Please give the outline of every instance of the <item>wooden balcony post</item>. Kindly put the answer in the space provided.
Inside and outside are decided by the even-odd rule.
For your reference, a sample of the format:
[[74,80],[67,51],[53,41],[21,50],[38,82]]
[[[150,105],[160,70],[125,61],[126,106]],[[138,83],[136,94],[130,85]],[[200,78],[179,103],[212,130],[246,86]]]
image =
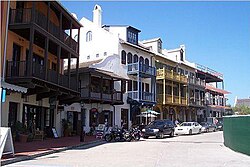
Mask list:
[[62,12],[60,12],[59,23],[59,35],[60,41],[61,39],[64,43],[64,40],[62,36],[63,36],[62,30],[63,32],[62,27]]
[[47,15],[47,31],[49,32],[50,18],[50,2],[48,1]]
[[68,88],[70,88],[70,76],[71,62],[71,53],[69,53],[68,56]]
[[164,76],[163,83],[163,104],[166,104],[166,80]]
[[171,88],[172,86],[172,93],[171,91],[172,99],[172,104],[174,101],[174,96],[173,85],[173,81],[170,83],[172,83]]
[[77,46],[77,50],[78,52],[76,53],[80,53],[80,28],[78,29],[78,33]]
[[77,57],[76,68],[76,87],[78,91],[78,87],[79,81],[78,83],[79,79],[79,57]]
[[70,21],[70,40],[71,38],[70,43],[70,48],[72,48],[72,21]]
[[49,39],[50,38],[46,37],[45,42],[45,50],[44,54],[45,60],[44,60],[45,74],[45,80],[49,79],[48,78],[48,71],[49,67],[48,60],[48,51],[49,43]]
[[35,27],[31,26],[30,31],[30,37],[29,42],[30,40],[29,45],[29,52],[28,61],[27,59],[28,67],[27,65],[28,69],[28,76],[32,76],[33,70],[32,71],[33,65],[33,50],[34,36],[34,28]]
[[180,83],[178,84],[179,88],[179,104],[183,104],[181,102],[181,96]]
[[59,84],[60,80],[60,76],[59,73],[60,75],[61,64],[60,59],[61,61],[61,47],[62,46],[58,45],[57,50],[57,83]]

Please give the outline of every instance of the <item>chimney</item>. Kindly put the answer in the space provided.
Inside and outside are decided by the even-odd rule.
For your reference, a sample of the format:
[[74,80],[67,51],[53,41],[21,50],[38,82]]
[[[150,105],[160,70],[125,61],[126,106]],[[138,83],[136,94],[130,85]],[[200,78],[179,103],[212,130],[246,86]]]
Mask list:
[[97,26],[101,28],[102,22],[102,10],[100,6],[99,5],[95,5],[93,12],[93,23]]

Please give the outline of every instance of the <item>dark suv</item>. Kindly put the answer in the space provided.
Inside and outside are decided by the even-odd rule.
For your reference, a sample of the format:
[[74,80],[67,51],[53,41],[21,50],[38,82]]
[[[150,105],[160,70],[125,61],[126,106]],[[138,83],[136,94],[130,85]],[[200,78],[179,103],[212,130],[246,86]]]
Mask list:
[[175,127],[174,123],[170,120],[156,120],[152,122],[143,129],[142,130],[143,138],[148,138],[150,136],[156,136],[156,138],[164,138],[164,135],[170,135],[172,138],[174,135],[174,131]]

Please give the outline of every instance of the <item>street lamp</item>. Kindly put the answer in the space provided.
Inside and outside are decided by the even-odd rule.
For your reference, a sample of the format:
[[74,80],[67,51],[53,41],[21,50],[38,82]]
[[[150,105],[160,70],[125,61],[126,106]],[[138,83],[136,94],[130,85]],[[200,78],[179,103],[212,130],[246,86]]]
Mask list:
[[85,110],[83,101],[81,101],[81,127],[80,138],[80,142],[84,142],[84,138],[85,134],[84,127],[83,127],[85,124]]

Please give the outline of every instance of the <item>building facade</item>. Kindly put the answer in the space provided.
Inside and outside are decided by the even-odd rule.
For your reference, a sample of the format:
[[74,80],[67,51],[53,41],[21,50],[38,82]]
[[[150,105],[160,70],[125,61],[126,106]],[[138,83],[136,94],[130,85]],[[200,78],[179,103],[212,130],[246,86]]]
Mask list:
[[[81,25],[58,1],[48,2],[37,2],[11,1],[9,5],[8,31],[6,59],[6,67],[5,80],[9,83],[27,88],[27,93],[19,94],[11,93],[8,97],[3,107],[2,125],[12,127],[18,121],[25,125],[29,128],[30,132],[37,129],[47,132],[47,136],[52,136],[51,128],[55,127],[59,135],[61,135],[61,110],[64,110],[58,106],[79,100],[78,83],[78,79],[71,77],[71,59],[75,59],[77,63],[76,68],[78,72],[79,60],[79,40],[74,40],[72,36],[72,30],[75,29],[79,32]],[[67,71],[64,71],[64,59],[69,60]],[[7,7],[4,11],[8,11]]]

